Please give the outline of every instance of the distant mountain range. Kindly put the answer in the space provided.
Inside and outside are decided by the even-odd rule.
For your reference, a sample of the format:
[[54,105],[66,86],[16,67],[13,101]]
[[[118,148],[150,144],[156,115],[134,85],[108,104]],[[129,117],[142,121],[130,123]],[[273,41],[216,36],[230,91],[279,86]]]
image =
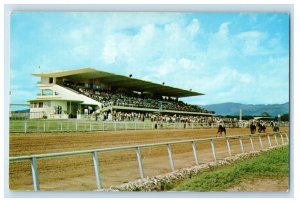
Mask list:
[[240,111],[241,108],[242,110],[242,114],[244,115],[255,116],[259,116],[263,113],[265,112],[269,114],[274,117],[275,115],[276,117],[279,113],[281,115],[289,113],[289,102],[282,104],[266,104],[268,105],[263,104],[259,104],[255,105],[251,104],[246,104],[227,102],[229,103],[222,103],[218,104],[206,105],[200,106],[210,111],[214,111],[216,115],[233,115],[231,116],[239,115]]

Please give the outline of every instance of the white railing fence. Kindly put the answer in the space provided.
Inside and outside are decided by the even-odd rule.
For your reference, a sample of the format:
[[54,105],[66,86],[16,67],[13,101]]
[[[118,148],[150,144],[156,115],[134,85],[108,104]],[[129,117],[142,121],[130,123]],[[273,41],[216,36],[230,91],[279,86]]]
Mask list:
[[88,131],[108,131],[131,130],[144,130],[167,129],[191,129],[210,128],[217,127],[214,125],[209,125],[205,123],[164,123],[144,122],[124,122],[102,121],[94,121],[62,120],[59,121],[57,120],[50,121],[46,120],[42,121],[36,121],[10,121],[10,132],[15,133],[24,133],[47,132],[65,132]]
[[[96,185],[98,189],[103,188],[102,184],[100,172],[100,167],[98,158],[98,154],[108,152],[130,150],[135,150],[136,154],[137,163],[139,168],[140,178],[144,178],[144,171],[142,159],[141,154],[141,149],[149,147],[166,146],[170,163],[171,170],[173,171],[176,169],[174,163],[172,154],[171,145],[182,143],[191,143],[196,166],[200,164],[197,154],[196,145],[198,142],[209,141],[211,145],[211,150],[213,157],[216,162],[217,158],[216,150],[214,142],[217,140],[225,140],[227,146],[228,156],[232,155],[230,140],[235,139],[239,139],[240,148],[240,152],[244,153],[243,139],[249,138],[252,149],[254,152],[253,137],[258,137],[259,143],[261,149],[266,148],[273,146],[279,145],[279,141],[277,140],[277,136],[280,136],[281,141],[281,145],[288,144],[289,140],[288,133],[286,132],[279,132],[275,133],[265,133],[242,135],[231,136],[223,137],[218,137],[198,139],[175,141],[158,143],[152,144],[148,144],[129,146],[118,147],[99,149],[68,152],[43,154],[24,156],[17,156],[9,158],[10,163],[22,161],[31,161],[31,169],[34,191],[40,191],[38,170],[37,161],[40,159],[53,158],[69,156],[80,155],[84,155],[91,154],[92,156],[95,174],[96,180]],[[268,141],[268,145],[263,146],[262,136],[267,136]],[[273,136],[276,145],[272,145],[271,140],[271,136]],[[285,134],[285,138],[283,137]]]
[[[215,128],[219,126],[217,124],[199,123],[183,123],[179,122],[173,123],[156,123],[149,121],[142,122],[140,121],[119,121],[99,121],[77,120],[40,120],[10,121],[10,133],[25,133],[48,132],[58,132],[95,131],[108,131],[131,130],[144,130],[167,129],[194,129]],[[235,128],[240,126],[233,124],[225,124],[226,128]]]

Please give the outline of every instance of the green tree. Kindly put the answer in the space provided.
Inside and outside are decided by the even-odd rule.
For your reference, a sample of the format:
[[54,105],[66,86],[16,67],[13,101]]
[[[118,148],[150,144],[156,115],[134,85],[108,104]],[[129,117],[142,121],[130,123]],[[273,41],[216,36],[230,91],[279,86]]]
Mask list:
[[285,114],[281,116],[281,121],[289,121],[289,113],[287,114]]
[[263,112],[263,114],[262,112],[260,116],[266,117],[270,117],[270,114],[267,112]]

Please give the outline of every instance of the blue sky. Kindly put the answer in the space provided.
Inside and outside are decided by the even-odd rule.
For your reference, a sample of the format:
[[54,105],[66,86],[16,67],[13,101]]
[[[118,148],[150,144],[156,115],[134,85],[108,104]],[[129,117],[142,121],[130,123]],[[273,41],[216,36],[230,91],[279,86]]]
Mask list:
[[25,103],[29,99],[35,98],[38,89],[35,84],[39,79],[31,75],[31,73],[87,67],[92,67],[106,71],[126,75],[133,74],[134,77],[181,88],[205,93],[206,95],[182,99],[189,103],[202,105],[226,102],[235,102],[249,104],[266,104],[283,103],[289,101],[289,15],[285,13],[172,13],[163,12],[151,13],[112,13],[54,12],[14,12],[11,16],[11,45],[10,50],[11,60],[11,103]]

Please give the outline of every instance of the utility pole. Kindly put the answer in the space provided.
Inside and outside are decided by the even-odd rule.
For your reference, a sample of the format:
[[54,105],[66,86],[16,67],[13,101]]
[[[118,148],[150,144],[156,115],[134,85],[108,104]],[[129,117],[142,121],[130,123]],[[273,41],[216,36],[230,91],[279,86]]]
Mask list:
[[240,109],[240,121],[242,121],[242,109]]

